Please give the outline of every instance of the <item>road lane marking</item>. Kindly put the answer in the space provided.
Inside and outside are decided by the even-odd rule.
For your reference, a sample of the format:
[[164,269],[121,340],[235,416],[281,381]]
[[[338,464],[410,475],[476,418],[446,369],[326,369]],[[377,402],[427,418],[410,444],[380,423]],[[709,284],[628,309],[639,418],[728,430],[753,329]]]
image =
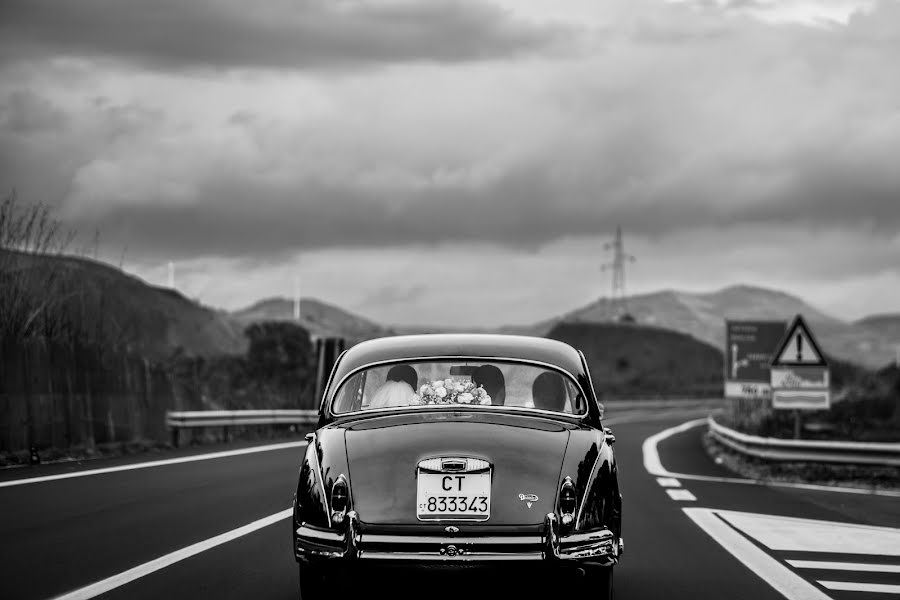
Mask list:
[[0,488],[39,483],[79,477],[84,477],[117,472],[157,467],[243,455],[261,452],[303,447],[307,445],[307,441],[297,441],[224,451],[160,460],[135,463],[110,467],[28,478],[10,480],[0,482]]
[[292,507],[235,529],[165,555],[159,557],[113,576],[56,597],[55,600],[86,600],[108,592],[159,570],[213,548],[288,518],[292,515]]
[[838,591],[852,591],[877,593],[900,594],[900,585],[883,584],[873,583],[841,582],[835,581],[818,581],[816,582],[828,589]]
[[689,421],[680,425],[666,429],[645,439],[642,445],[643,460],[645,469],[652,475],[667,477],[677,477],[673,473],[664,468],[661,462],[658,450],[658,443],[676,434],[684,432],[708,422],[706,418],[701,418]]
[[688,517],[743,564],[789,600],[832,600],[826,594],[767,554],[717,516],[713,510],[702,508],[684,508],[683,510]]
[[660,486],[665,487],[681,487],[681,483],[678,479],[666,477],[657,477],[657,482]]
[[666,489],[667,492],[671,499],[678,501],[696,501],[697,498],[688,490],[684,489]]
[[695,419],[674,427],[668,428],[645,439],[642,445],[643,463],[648,473],[654,476],[719,483],[727,483],[743,485],[755,485],[828,492],[864,495],[873,495],[900,498],[900,490],[886,490],[822,485],[790,482],[768,481],[730,477],[708,476],[673,472],[668,470],[662,465],[658,450],[658,444],[670,437],[707,423],[707,419]]
[[723,510],[716,510],[716,514],[734,527],[772,550],[886,556],[900,556],[900,529],[865,525]]
[[786,560],[787,563],[793,567],[802,569],[831,570],[862,572],[895,573],[900,573],[900,565],[886,564],[854,563],[826,561],[802,560]]

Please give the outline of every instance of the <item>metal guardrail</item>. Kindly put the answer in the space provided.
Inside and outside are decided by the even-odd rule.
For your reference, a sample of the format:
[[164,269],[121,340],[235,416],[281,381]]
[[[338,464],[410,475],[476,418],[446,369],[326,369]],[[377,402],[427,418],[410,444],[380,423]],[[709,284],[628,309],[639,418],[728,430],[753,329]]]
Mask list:
[[776,438],[765,438],[742,433],[719,424],[710,415],[708,422],[710,434],[719,442],[743,454],[774,461],[798,461],[866,465],[900,466],[900,443],[880,443],[808,440],[792,440]]
[[172,444],[177,447],[179,440],[179,432],[184,429],[219,427],[226,431],[232,426],[275,425],[297,425],[314,426],[318,420],[318,411],[314,410],[218,410],[196,411],[166,411],[166,426],[172,431]]

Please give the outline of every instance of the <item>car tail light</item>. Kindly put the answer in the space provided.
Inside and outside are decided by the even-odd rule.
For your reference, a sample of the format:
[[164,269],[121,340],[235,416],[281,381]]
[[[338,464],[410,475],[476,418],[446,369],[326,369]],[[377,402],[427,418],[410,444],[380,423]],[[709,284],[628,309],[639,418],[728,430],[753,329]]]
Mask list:
[[344,476],[340,475],[333,485],[331,493],[332,522],[339,525],[343,520],[347,510],[349,501],[349,488],[346,480]]
[[566,477],[560,489],[559,496],[560,523],[564,525],[569,525],[573,522],[576,505],[576,492],[574,484],[570,477]]

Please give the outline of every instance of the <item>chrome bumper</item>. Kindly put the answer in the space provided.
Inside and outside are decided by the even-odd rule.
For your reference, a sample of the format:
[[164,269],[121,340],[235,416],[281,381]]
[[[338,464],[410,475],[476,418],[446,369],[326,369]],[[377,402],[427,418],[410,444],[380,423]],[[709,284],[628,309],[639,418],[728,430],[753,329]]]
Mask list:
[[427,563],[462,563],[540,561],[582,561],[607,566],[615,565],[623,550],[623,542],[607,529],[560,536],[558,520],[552,512],[545,517],[544,532],[539,535],[445,536],[416,536],[369,533],[360,531],[358,517],[354,511],[347,513],[344,532],[321,529],[302,525],[295,530],[295,556],[297,560],[312,559],[334,559],[380,561],[411,561]]

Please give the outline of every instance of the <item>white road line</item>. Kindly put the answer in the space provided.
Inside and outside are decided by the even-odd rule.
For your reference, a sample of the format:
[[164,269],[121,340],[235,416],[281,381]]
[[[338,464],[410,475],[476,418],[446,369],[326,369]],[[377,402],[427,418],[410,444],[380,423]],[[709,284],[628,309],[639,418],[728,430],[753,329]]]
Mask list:
[[900,529],[885,527],[743,512],[724,510],[716,510],[717,515],[745,534],[755,539],[768,548],[779,551],[814,552],[900,557]]
[[900,565],[888,564],[853,563],[843,562],[800,560],[785,560],[788,564],[796,568],[804,569],[831,570],[862,572],[900,573]]
[[670,437],[706,423],[707,419],[696,419],[662,431],[649,437],[643,442],[642,449],[644,467],[651,475],[698,481],[747,485],[757,485],[838,493],[865,495],[873,495],[900,498],[900,491],[859,488],[788,482],[754,480],[741,478],[709,476],[673,472],[668,470],[662,465],[657,447],[660,442]]
[[684,489],[667,489],[666,491],[671,499],[678,501],[696,501],[697,498],[688,490]]
[[660,486],[665,487],[681,487],[681,483],[678,479],[666,477],[657,477],[657,482]]
[[97,475],[116,472],[149,468],[236,456],[262,452],[302,447],[307,445],[307,441],[297,441],[224,451],[160,460],[135,463],[119,466],[28,478],[0,481],[0,488],[31,484],[57,480]]
[[701,508],[684,508],[683,511],[702,529],[720,544],[742,563],[789,600],[831,600],[827,595],[759,548],[716,516],[713,510]]
[[900,585],[883,584],[873,583],[840,582],[834,581],[816,581],[821,585],[827,589],[838,591],[852,591],[876,593],[900,594]]
[[108,578],[57,597],[56,600],[86,600],[110,591],[159,570],[215,547],[271,525],[291,516],[292,507],[238,528],[170,553]]
[[657,447],[658,443],[672,436],[689,430],[693,428],[707,423],[706,417],[689,421],[678,426],[666,429],[645,439],[642,445],[643,460],[645,469],[652,475],[673,477],[674,474],[665,469],[661,462]]

